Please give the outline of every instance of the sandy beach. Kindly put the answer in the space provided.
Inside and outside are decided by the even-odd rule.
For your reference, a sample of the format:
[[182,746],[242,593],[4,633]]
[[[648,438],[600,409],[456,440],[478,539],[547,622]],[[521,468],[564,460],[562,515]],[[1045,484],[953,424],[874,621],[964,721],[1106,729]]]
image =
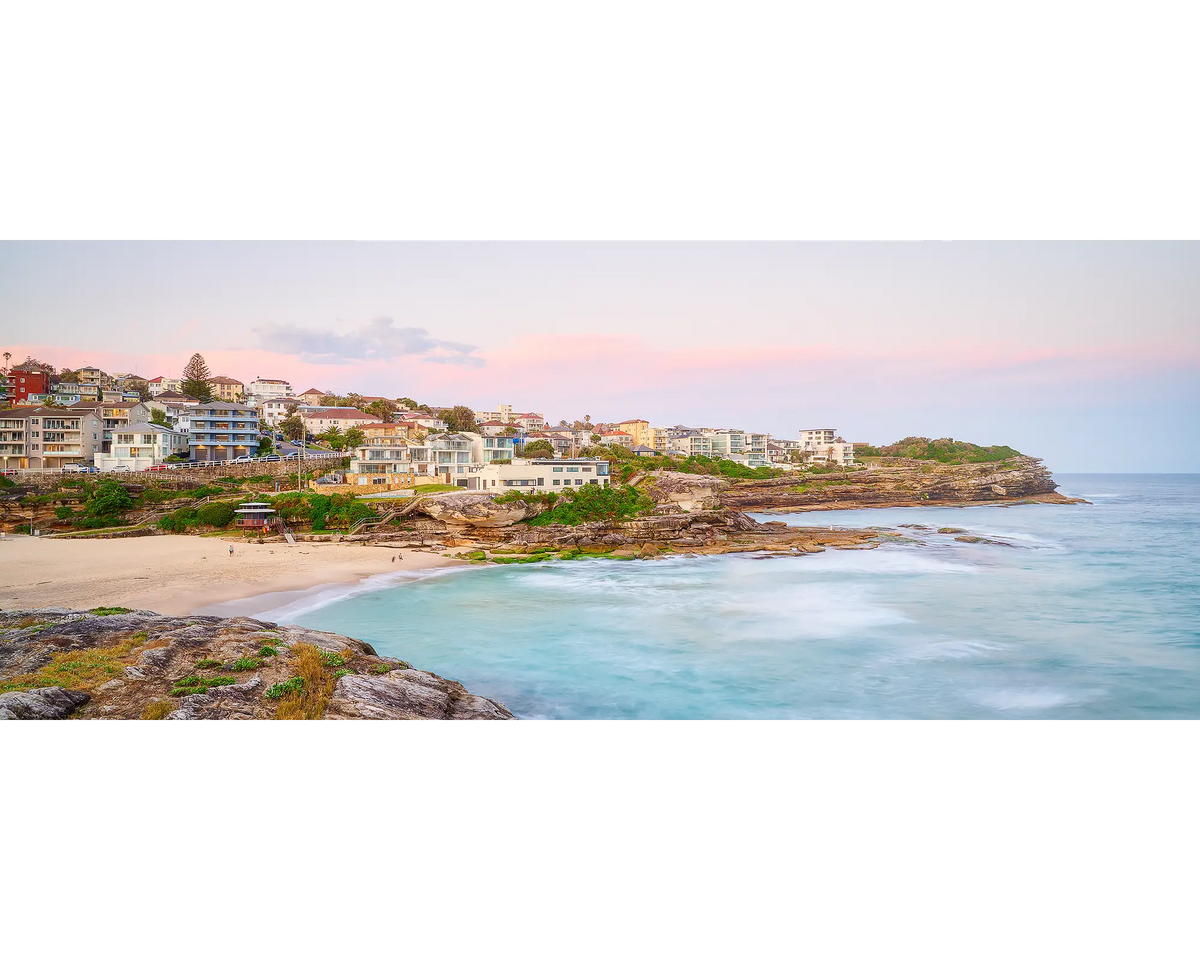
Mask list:
[[373,575],[462,565],[438,554],[364,543],[334,543],[262,544],[189,536],[159,536],[122,539],[44,539],[12,535],[0,542],[0,608],[13,609],[57,606],[84,609],[100,606],[122,606],[174,615],[190,614],[214,605],[266,594],[310,590],[321,585],[354,583]]

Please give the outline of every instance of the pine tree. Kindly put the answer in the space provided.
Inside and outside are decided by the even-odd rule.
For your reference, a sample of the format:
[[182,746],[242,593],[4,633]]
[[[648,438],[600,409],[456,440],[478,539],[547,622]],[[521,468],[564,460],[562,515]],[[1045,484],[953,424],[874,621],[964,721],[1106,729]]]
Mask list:
[[212,375],[202,355],[198,353],[194,353],[183,370],[181,388],[183,393],[196,399],[203,403],[211,402],[213,395],[211,385]]

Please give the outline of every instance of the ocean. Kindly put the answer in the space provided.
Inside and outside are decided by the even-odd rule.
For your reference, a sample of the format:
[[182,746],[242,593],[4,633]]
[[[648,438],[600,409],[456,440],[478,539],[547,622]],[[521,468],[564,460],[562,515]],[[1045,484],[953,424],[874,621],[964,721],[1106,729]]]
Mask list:
[[[802,526],[888,527],[914,542],[802,556],[731,555],[627,562],[597,559],[516,566],[476,566],[381,578],[352,588],[329,589],[260,616],[362,638],[384,653],[461,682],[471,691],[500,700],[521,718],[599,719],[882,718],[1196,718],[1200,710],[1200,475],[1061,475],[1060,491],[1092,504],[907,508],[758,516]],[[999,543],[959,543],[941,527],[955,527]]]

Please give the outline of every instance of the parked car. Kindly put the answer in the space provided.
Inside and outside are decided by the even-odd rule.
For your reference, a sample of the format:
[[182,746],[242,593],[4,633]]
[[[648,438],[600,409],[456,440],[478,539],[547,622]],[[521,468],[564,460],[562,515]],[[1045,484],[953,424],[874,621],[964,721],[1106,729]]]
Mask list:
[[119,464],[114,466],[110,472],[129,472],[129,467],[123,464]]
[[255,458],[251,456],[247,455],[243,455],[234,459],[229,462],[236,463],[249,463],[253,462]]
[[147,468],[148,471],[164,471],[169,469],[168,465],[164,464],[156,464]]
[[260,459],[265,462],[279,462],[282,458],[278,455],[273,454],[264,456]]
[[99,472],[97,467],[92,464],[68,464],[62,467],[61,472],[64,474],[95,473]]
[[284,459],[289,460],[298,459],[299,455],[297,451],[293,451],[285,455]]

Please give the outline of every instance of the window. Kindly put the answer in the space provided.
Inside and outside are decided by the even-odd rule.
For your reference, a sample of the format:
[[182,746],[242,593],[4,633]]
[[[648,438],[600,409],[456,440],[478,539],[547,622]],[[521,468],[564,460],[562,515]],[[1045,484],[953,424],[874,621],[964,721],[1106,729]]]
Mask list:
[[574,480],[575,485],[582,485],[584,481],[580,478],[578,478]]
[[560,485],[561,481],[558,479],[554,479],[552,482],[553,485]]
[[559,473],[563,472],[563,468],[561,467],[553,467],[552,470],[554,472]]

